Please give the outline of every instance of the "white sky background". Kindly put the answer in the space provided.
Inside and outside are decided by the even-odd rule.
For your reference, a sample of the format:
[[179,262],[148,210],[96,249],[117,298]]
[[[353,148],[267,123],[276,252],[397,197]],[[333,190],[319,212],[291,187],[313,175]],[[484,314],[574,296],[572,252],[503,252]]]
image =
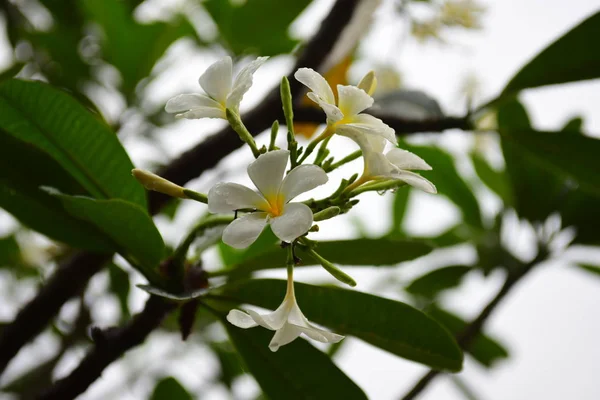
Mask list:
[[[499,338],[510,349],[511,357],[489,372],[467,359],[462,376],[483,400],[575,399],[592,400],[600,399],[600,386],[597,375],[600,370],[600,320],[597,316],[600,305],[600,283],[579,270],[558,263],[540,268],[525,279],[499,308],[487,325],[487,330]],[[394,64],[401,71],[406,87],[423,90],[438,100],[446,112],[457,114],[464,112],[464,101],[459,94],[462,83],[468,73],[475,73],[481,82],[482,101],[497,94],[520,66],[557,37],[599,8],[600,2],[591,0],[504,0],[479,2],[487,7],[481,32],[457,31],[443,34],[449,45],[433,43],[417,44],[413,39],[403,40],[407,27],[397,24],[390,28],[390,1],[377,13],[378,23],[360,48],[365,60],[351,74],[357,77],[369,67],[368,61]],[[215,364],[206,351],[191,343],[181,343],[172,336],[153,335],[147,345],[128,354],[126,359],[108,370],[82,399],[106,398],[111,389],[123,381],[122,372],[134,364],[140,369],[148,362],[156,365],[145,367],[161,374],[173,374],[191,389],[198,388],[210,377]],[[335,362],[362,387],[372,400],[398,399],[427,369],[417,364],[403,360],[356,340],[348,339]],[[572,116],[579,114],[585,117],[584,130],[600,135],[600,81],[596,81],[529,91],[523,97],[537,128],[556,129]],[[148,90],[151,105],[159,107],[172,95],[199,90],[196,79],[217,56],[212,53],[192,54],[184,42],[171,50],[166,60],[176,62]],[[380,234],[388,229],[390,196],[382,197],[372,194],[365,196],[349,216],[334,224],[321,224],[322,231],[317,237],[330,238],[352,237],[358,234],[354,221],[358,218],[370,234]],[[501,273],[485,279],[475,273],[457,290],[447,297],[448,308],[464,316],[474,316],[496,292],[502,281]],[[457,221],[455,210],[437,196],[413,196],[408,224],[412,231],[421,233],[437,231]],[[182,121],[160,137],[167,155],[172,157],[201,140],[207,131],[221,126],[221,121]],[[248,184],[242,167],[252,160],[249,150],[245,149],[229,156],[217,171],[207,173],[189,186],[206,192],[214,181],[224,179]],[[276,57],[257,72],[254,86],[244,102],[243,110],[254,104],[291,65],[291,57]],[[369,291],[381,279],[392,276],[403,279],[422,273],[423,263],[413,263],[394,272],[377,274],[369,271],[349,271],[359,282],[358,290]],[[315,0],[315,4],[293,25],[293,32],[303,37],[311,35],[334,0]],[[159,218],[158,222],[168,241],[176,241],[199,212],[196,204],[183,207],[174,226]],[[448,378],[440,378],[426,390],[421,399],[462,399]],[[163,156],[132,136],[125,142],[136,164],[143,165]],[[462,133],[446,133],[436,140],[457,154],[464,153],[470,142]],[[138,385],[111,393],[114,398],[135,399],[150,388]],[[325,280],[324,272],[314,269],[299,273],[300,280]],[[223,390],[202,388],[203,398],[214,400],[226,398]],[[475,260],[472,252],[464,249],[454,257],[467,263]],[[340,177],[359,169],[354,165],[341,170],[331,178],[335,185]],[[72,367],[81,355],[80,351],[61,364],[64,371]],[[347,153],[352,146],[344,140],[337,140],[338,153]],[[139,310],[146,297],[138,291],[131,302]],[[254,386],[246,381],[236,386],[236,393],[241,394]],[[489,210],[498,206],[489,194],[484,209]],[[118,103],[106,113],[116,117],[121,112]],[[35,348],[19,356],[20,360],[32,359]],[[150,4],[176,4],[182,1],[152,0]],[[43,337],[37,341],[38,350],[50,342]],[[114,309],[116,304],[96,304],[96,308]],[[101,311],[94,317],[110,321]],[[402,298],[396,293],[384,293],[388,297]],[[283,274],[273,273],[269,275],[282,278]]]

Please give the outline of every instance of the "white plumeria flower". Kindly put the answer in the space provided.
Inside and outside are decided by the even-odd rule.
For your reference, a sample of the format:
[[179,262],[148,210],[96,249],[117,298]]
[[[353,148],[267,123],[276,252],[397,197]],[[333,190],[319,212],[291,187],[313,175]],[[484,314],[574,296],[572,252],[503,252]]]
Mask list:
[[212,64],[199,78],[199,84],[207,94],[183,94],[173,97],[167,102],[165,110],[170,113],[177,113],[176,118],[198,119],[203,118],[219,118],[226,119],[226,108],[238,113],[241,100],[252,84],[255,72],[269,57],[260,57],[246,65],[233,80],[233,70],[232,59],[227,56]]
[[307,95],[310,99],[319,105],[326,113],[328,130],[325,135],[336,133],[349,137],[358,133],[382,137],[392,143],[396,145],[395,131],[379,119],[361,112],[373,105],[374,100],[366,91],[358,87],[349,85],[338,85],[338,102],[336,106],[334,94],[330,86],[323,76],[309,68],[299,68],[294,75],[296,79],[311,90]]
[[244,329],[255,327],[259,325],[270,330],[276,331],[269,345],[270,351],[276,352],[280,347],[293,341],[303,333],[311,339],[324,343],[337,343],[345,337],[319,328],[311,324],[303,314],[298,305],[295,296],[293,286],[293,280],[288,277],[288,283],[286,295],[281,305],[273,312],[265,315],[261,315],[254,311],[250,310],[246,313],[238,310],[232,310],[227,314],[227,319],[231,324]]
[[371,135],[353,134],[352,138],[360,147],[363,153],[364,163],[364,172],[359,181],[364,182],[377,179],[390,179],[399,180],[428,193],[438,193],[435,185],[425,178],[411,171],[414,170],[432,170],[431,166],[418,156],[411,152],[398,148],[393,148],[384,154],[384,151],[386,143],[384,139]]
[[301,165],[294,168],[284,179],[284,175],[289,155],[289,150],[276,150],[261,155],[247,167],[248,174],[260,193],[258,193],[245,186],[233,183],[218,183],[208,192],[208,208],[211,213],[221,213],[230,212],[242,209],[252,209],[257,211],[245,215],[235,220],[224,230],[222,238],[223,242],[235,248],[246,248],[256,240],[266,225],[270,224],[274,234],[283,241],[290,242],[307,232],[313,224],[313,214],[310,208],[302,203],[290,203],[290,201],[299,195],[326,183],[328,178],[324,170],[315,165]]

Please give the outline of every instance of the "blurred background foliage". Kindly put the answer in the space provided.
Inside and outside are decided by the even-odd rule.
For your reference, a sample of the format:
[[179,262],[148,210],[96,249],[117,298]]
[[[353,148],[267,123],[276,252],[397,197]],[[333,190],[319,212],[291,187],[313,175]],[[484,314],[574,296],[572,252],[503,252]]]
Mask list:
[[[8,78],[43,80],[69,94],[91,113],[81,120],[87,134],[103,130],[146,137],[151,145],[162,146],[153,136],[175,121],[149,99],[148,86],[169,68],[168,51],[183,40],[192,51],[226,52],[234,56],[297,54],[304,44],[289,34],[289,25],[311,4],[311,0],[183,1],[175,9],[158,0],[80,0],[69,2],[54,0],[3,0],[0,6],[11,57],[0,74],[1,140],[0,205],[24,224],[6,218],[0,241],[0,265],[5,287],[12,287],[2,298],[16,309],[75,248],[95,249],[99,223],[64,210],[58,199],[36,189],[46,182],[70,195],[104,191],[137,204],[138,210],[111,203],[113,215],[132,215],[147,205],[138,192],[125,190],[130,182],[106,181],[96,190],[84,177],[76,178],[75,167],[53,161],[60,149],[27,147],[5,131],[11,119],[10,100],[27,108],[28,99],[35,99],[37,107],[53,109],[72,100],[63,97],[45,98],[42,87],[21,86]],[[405,228],[412,190],[404,188],[396,192],[389,211],[390,229],[383,237],[323,242],[319,251],[337,265],[386,267],[377,290],[398,295],[444,325],[455,336],[463,332],[470,320],[445,307],[442,294],[459,286],[468,274],[488,275],[501,269],[508,277],[517,276],[542,254],[543,259],[559,259],[571,245],[600,246],[600,170],[598,141],[582,132],[582,118],[564,121],[564,129],[554,132],[537,131],[516,95],[522,89],[599,77],[600,55],[590,49],[589,38],[600,37],[600,20],[598,13],[537,56],[520,71],[498,97],[483,107],[473,108],[469,97],[464,110],[473,120],[474,139],[469,153],[457,156],[437,143],[435,134],[416,142],[407,136],[400,145],[422,157],[434,168],[422,174],[437,185],[439,193],[455,206],[460,216],[456,225],[432,236],[418,237]],[[88,331],[107,299],[118,302],[119,315],[109,322],[126,321],[137,310],[130,298],[140,275],[119,259],[108,264],[100,284],[94,285],[55,320],[46,333],[53,345],[42,357],[23,361],[21,368],[2,379],[2,392],[26,399],[74,366],[72,361],[89,345]],[[145,365],[126,364],[129,374],[114,382],[113,392],[99,393],[97,398],[117,398],[120,386],[142,382],[150,399],[196,399],[208,387],[218,386],[227,393],[250,371],[272,398],[286,391],[262,372],[269,349],[253,345],[268,333],[228,331],[244,362],[222,331],[215,328],[217,319],[205,310],[200,310],[190,339],[211,360],[213,373],[195,387],[188,387],[156,368],[149,370]],[[478,30],[483,9],[473,2],[413,1],[397,1],[397,21],[411,26],[410,40],[444,42],[447,29]],[[402,88],[399,71],[381,67],[376,109],[379,114],[419,121],[446,118],[438,103],[426,93]],[[240,277],[251,276],[255,271],[282,266],[281,254],[275,251],[274,238],[268,231],[246,251],[236,251],[219,243],[218,254],[225,271],[234,267]],[[469,265],[425,261],[424,272],[407,281],[397,279],[390,268],[435,252],[438,261],[461,245],[475,250],[477,261]],[[481,332],[466,349],[468,356],[489,369],[510,356],[510,345],[490,332]],[[299,341],[291,350],[304,368],[316,368],[333,380],[337,372]],[[117,149],[118,140],[108,140],[102,151],[106,159],[94,161],[97,169],[127,170],[129,162]],[[237,288],[228,294],[243,302],[271,307],[276,300],[251,297],[268,289],[269,281],[257,281],[255,290]],[[362,60],[354,45],[328,73],[329,82],[347,81],[348,66]],[[102,231],[143,259],[156,264],[164,254],[146,254],[147,241],[120,243],[119,233],[101,225]],[[170,355],[160,353],[153,358],[177,357],[179,322],[171,315],[159,333],[176,345],[166,346]],[[583,262],[567,262],[599,277],[600,266]],[[413,2],[429,10],[426,19],[411,18]],[[174,201],[160,213],[172,220],[181,202]],[[142,214],[131,232],[152,231]],[[515,238],[528,231],[526,252],[516,249]],[[77,156],[89,160],[97,158],[94,148],[82,148]],[[499,205],[491,212],[481,206],[491,195]],[[268,368],[289,368],[283,359],[275,357]],[[324,349],[333,359],[344,343]],[[51,130],[52,121],[40,116],[37,124]],[[158,157],[152,161],[156,167],[170,160]],[[471,4],[469,9],[456,8],[458,3]],[[156,250],[162,246],[159,236],[154,242]],[[306,257],[305,265],[316,264]]]

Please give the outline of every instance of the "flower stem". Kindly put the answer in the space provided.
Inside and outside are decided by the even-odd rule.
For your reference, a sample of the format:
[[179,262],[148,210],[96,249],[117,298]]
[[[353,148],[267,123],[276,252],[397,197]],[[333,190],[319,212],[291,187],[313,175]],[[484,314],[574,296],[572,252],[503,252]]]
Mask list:
[[302,164],[306,159],[314,150],[316,148],[317,144],[324,140],[333,135],[334,131],[332,125],[327,125],[324,131],[312,141],[310,142],[300,160],[299,159],[299,164]]
[[358,150],[354,152],[345,157],[339,161],[328,166],[329,167],[324,168],[325,172],[330,172],[345,164],[350,162],[358,158],[362,155],[362,150]]
[[243,123],[239,115],[230,109],[226,109],[226,116],[229,123],[231,127],[239,136],[242,141],[248,144],[251,149],[254,156],[256,159],[261,154],[252,136]]
[[363,175],[351,184],[347,186],[344,190],[343,194],[347,194],[352,192],[355,189],[364,183],[368,182],[371,178],[363,174]]
[[294,244],[292,243],[287,250],[288,251],[286,264],[287,268],[287,284],[286,299],[288,296],[295,297],[294,290],[294,285],[293,274],[295,262],[294,257],[293,248]]
[[207,195],[200,193],[194,191],[189,189],[183,189],[183,193],[186,197],[187,198],[206,204],[208,203],[208,200]]

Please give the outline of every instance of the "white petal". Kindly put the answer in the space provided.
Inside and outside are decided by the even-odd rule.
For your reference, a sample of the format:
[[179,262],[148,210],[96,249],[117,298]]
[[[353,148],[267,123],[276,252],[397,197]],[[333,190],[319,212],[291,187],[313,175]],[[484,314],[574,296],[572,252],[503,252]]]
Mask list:
[[231,92],[227,97],[226,104],[227,107],[236,111],[239,109],[239,105],[244,95],[250,88],[253,82],[253,75],[256,71],[269,57],[260,57],[251,62],[242,69],[236,77]]
[[252,209],[260,207],[265,201],[261,196],[246,186],[234,183],[225,183],[221,182],[213,186],[208,193],[208,210],[212,213],[220,213],[231,212],[239,209],[250,208]]
[[311,190],[321,185],[325,184],[328,180],[328,176],[322,168],[315,165],[305,164],[296,167],[285,177],[281,185],[280,194],[284,195],[284,202],[287,203],[298,195]]
[[246,313],[242,312],[243,311],[233,309],[229,312],[227,316],[227,320],[232,324],[240,328],[246,329],[258,326],[258,324],[253,320],[251,316]]
[[368,95],[365,91],[357,87],[348,85],[337,85],[338,93],[338,107],[346,117],[355,115],[372,106],[374,101],[372,97]]
[[384,177],[391,176],[393,172],[397,171],[397,169],[382,153],[372,152],[367,153],[363,153],[364,158],[365,162],[365,171],[366,175],[373,177],[377,177],[382,176]]
[[209,107],[213,108],[215,107],[219,108],[219,103],[205,95],[201,94],[182,94],[172,98],[168,100],[164,110],[169,113],[175,113],[187,111],[197,108],[204,107]]
[[222,104],[225,104],[227,96],[230,93],[232,84],[232,61],[230,57],[224,57],[224,58],[214,63],[200,76],[199,81],[200,85],[211,98]]
[[326,114],[328,122],[336,122],[341,120],[344,116],[338,107],[333,104],[328,103],[312,92],[308,92],[307,96],[321,107]]
[[299,336],[301,332],[298,328],[293,325],[289,324],[285,324],[281,329],[277,330],[271,341],[269,345],[269,349],[275,353],[281,346],[288,344],[294,340]]
[[311,227],[313,220],[313,214],[311,210],[307,205],[300,203],[289,203],[284,206],[283,214],[279,217],[274,218],[269,221],[274,234],[283,241],[290,242],[307,232]]
[[180,114],[176,114],[176,118],[194,119],[209,118],[219,118],[226,119],[225,109],[218,107],[199,107]]
[[238,218],[228,225],[223,232],[222,239],[224,243],[234,248],[241,249],[248,247],[256,240],[263,230],[267,223],[267,213],[251,213]]
[[395,136],[395,131],[379,119],[367,114],[360,114],[352,118],[352,121],[346,124],[341,124],[337,129],[338,133],[343,135],[345,129],[354,129],[359,132],[366,134],[370,134],[383,137],[393,144],[397,144],[397,140]]
[[344,339],[344,336],[327,331],[316,327],[311,324],[307,327],[298,327],[299,330],[310,338],[317,341],[324,343],[336,343]]
[[412,186],[429,193],[435,194],[437,191],[435,185],[425,178],[415,173],[408,171],[401,171],[401,172],[394,174],[389,177],[403,181]]
[[262,315],[252,310],[248,311],[254,321],[258,324],[268,329],[275,330],[281,329],[287,321],[288,314],[289,310],[289,300],[286,298],[278,308],[273,312],[268,314]]
[[422,158],[418,156],[413,153],[403,149],[398,148],[394,148],[387,153],[386,156],[390,161],[392,163],[399,168],[405,170],[432,170],[431,166],[425,162]]
[[261,155],[247,167],[248,174],[253,182],[261,193],[266,197],[276,196],[279,190],[287,164],[289,156],[289,150],[276,150]]
[[326,79],[317,72],[312,69],[308,68],[300,68],[295,72],[294,76],[298,81],[306,86],[324,101],[330,104],[335,104],[335,98],[332,90]]

